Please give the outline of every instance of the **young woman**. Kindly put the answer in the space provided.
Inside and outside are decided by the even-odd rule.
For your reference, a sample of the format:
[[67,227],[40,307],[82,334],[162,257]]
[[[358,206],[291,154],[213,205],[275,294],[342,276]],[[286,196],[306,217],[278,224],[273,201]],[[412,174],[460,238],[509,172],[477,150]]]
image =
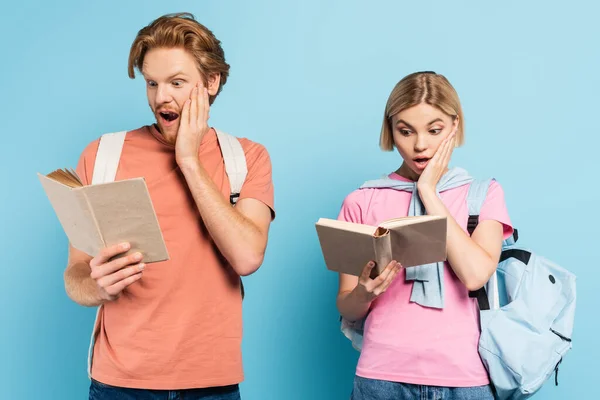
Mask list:
[[447,168],[454,148],[464,142],[464,121],[458,94],[444,76],[431,72],[417,72],[403,78],[393,90],[387,102],[380,139],[380,147],[386,151],[397,150],[402,158],[402,165],[384,180],[367,183],[346,197],[338,218],[346,221],[376,225],[388,219],[410,215],[437,215],[447,217],[447,262],[407,268],[393,260],[378,277],[371,279],[372,261],[366,265],[360,278],[341,273],[337,304],[346,326],[364,325],[361,353],[357,367],[352,396],[352,400],[437,399],[494,399],[488,375],[478,353],[479,327],[477,302],[467,294],[482,287],[494,272],[500,256],[502,241],[512,234],[512,226],[506,209],[503,191],[498,182],[492,181],[479,217],[479,224],[471,236],[467,232],[468,211],[466,199],[472,179],[463,168]]

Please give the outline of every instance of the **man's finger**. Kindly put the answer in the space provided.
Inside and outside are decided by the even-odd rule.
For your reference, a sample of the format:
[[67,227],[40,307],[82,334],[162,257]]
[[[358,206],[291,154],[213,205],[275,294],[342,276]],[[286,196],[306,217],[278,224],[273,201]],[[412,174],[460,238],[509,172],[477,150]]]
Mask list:
[[110,286],[105,289],[108,294],[112,296],[115,296],[122,292],[125,288],[140,279],[142,275],[141,271],[140,273],[130,276],[129,277],[118,282],[113,285]]
[[106,263],[110,259],[119,254],[126,252],[130,247],[129,243],[125,242],[102,249],[99,254],[90,261],[90,265],[92,268]]
[[207,122],[209,118],[210,107],[210,103],[208,89],[204,87],[204,96],[203,113],[201,114],[203,117],[203,124],[205,121],[208,126]]
[[197,126],[202,126],[203,122],[201,119],[204,117],[205,99],[205,88],[202,83],[201,85],[200,82],[197,87],[197,92],[196,96],[197,104],[196,116],[197,120],[196,119]]
[[192,124],[196,124],[198,112],[198,86],[196,85],[192,90],[191,96],[190,113],[189,121],[190,125]]
[[186,124],[189,124],[189,118],[190,113],[189,110],[191,102],[188,98],[184,104],[181,116],[181,121]]
[[141,253],[137,252],[136,253],[121,257],[104,264],[97,266],[92,267],[92,270],[90,276],[93,279],[97,279],[115,272],[129,265],[139,263],[143,257]]
[[92,270],[90,277],[96,281],[102,287],[110,286],[119,280],[127,277],[132,274],[126,272],[133,268],[140,270],[144,269],[145,264],[141,263],[141,258],[131,256],[123,257],[110,263],[103,265]]

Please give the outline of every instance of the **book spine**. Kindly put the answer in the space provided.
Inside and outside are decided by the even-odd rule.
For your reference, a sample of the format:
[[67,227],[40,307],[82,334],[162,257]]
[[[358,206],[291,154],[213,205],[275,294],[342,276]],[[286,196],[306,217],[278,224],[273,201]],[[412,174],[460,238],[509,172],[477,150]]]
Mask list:
[[93,208],[90,202],[84,187],[84,189],[81,192],[86,203],[90,215],[99,237],[102,244],[102,247],[105,248],[106,244],[99,225]]
[[374,250],[376,258],[376,265],[377,275],[379,275],[387,266],[392,260],[391,237],[390,232],[386,230],[384,234],[373,236],[373,242]]

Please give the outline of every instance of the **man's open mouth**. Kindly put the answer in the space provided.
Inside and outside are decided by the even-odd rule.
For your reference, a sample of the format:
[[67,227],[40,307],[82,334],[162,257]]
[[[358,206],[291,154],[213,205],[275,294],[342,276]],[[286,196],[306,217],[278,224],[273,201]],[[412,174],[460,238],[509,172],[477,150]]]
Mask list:
[[176,120],[179,116],[180,115],[174,112],[166,111],[165,112],[161,112],[159,113],[160,115],[165,121],[170,122]]

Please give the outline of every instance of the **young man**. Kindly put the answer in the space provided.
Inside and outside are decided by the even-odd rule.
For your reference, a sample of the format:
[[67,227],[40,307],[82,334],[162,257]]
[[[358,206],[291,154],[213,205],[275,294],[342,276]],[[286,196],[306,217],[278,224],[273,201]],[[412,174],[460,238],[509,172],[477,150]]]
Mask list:
[[[168,261],[146,265],[142,257],[135,254],[120,256],[129,248],[127,243],[106,248],[98,254],[88,255],[71,246],[65,276],[66,292],[76,303],[86,306],[101,306],[97,321],[97,331],[92,352],[90,399],[173,399],[240,399],[238,384],[243,378],[241,351],[242,327],[242,298],[239,277],[255,272],[262,264],[270,224],[275,215],[270,158],[264,146],[245,139],[239,139],[246,157],[248,172],[235,208],[229,203],[230,185],[215,130],[207,125],[209,108],[227,80],[229,68],[220,44],[211,31],[197,22],[191,14],[164,15],[140,30],[132,45],[129,60],[129,76],[134,79],[134,69],[138,69],[146,80],[148,102],[157,122],[128,132],[123,146],[116,179],[145,178],[170,257]],[[81,156],[76,170],[86,185],[91,182],[99,139],[88,145]]]

